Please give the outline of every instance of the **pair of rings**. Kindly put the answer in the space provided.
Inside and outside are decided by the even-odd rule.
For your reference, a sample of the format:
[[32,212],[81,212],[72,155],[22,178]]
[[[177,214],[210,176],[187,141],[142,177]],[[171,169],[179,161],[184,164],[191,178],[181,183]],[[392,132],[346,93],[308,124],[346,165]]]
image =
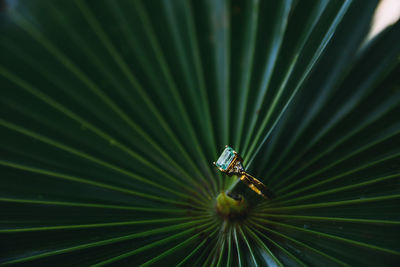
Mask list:
[[246,172],[242,164],[243,160],[235,150],[228,146],[225,146],[225,150],[222,153],[218,159],[214,164],[221,172],[223,172],[229,176],[235,175],[239,177],[239,179],[255,192],[261,196],[267,199],[271,199],[273,196],[272,192],[260,181],[251,175]]

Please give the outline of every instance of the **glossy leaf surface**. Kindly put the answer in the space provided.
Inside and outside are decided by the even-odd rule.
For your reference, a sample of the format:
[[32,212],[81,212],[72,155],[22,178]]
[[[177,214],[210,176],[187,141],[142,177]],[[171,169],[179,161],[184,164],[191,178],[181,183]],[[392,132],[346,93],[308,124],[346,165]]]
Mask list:
[[[219,0],[191,1],[181,0],[147,1],[77,0],[71,1],[22,0],[18,1],[0,1],[0,138],[0,266],[12,263],[61,266],[117,264],[121,265],[200,266],[396,266],[400,261],[400,75],[400,24],[396,23],[371,41],[365,41],[377,1],[303,1]],[[212,165],[226,145],[230,145],[243,156],[245,168],[269,187],[277,195],[275,199],[261,201],[250,207],[246,218],[241,220],[223,220],[215,211],[215,202],[219,193],[235,186],[236,178],[223,175]],[[252,198],[255,194],[247,188],[243,195]]]

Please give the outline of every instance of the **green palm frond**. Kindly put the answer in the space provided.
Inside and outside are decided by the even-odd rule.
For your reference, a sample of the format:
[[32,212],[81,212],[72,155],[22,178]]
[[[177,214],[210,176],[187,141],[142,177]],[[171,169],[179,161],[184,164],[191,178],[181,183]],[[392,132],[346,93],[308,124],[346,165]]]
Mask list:
[[[304,1],[289,0],[271,1],[251,0],[247,1],[125,0],[76,0],[72,1],[28,0],[12,1],[0,1],[0,212],[0,265],[17,264],[60,266],[88,265],[233,266],[396,266],[400,261],[400,79],[400,22],[390,26],[371,41],[365,40],[378,1]],[[276,196],[264,201],[234,177],[223,176],[212,164],[226,145],[230,145],[242,155],[247,170],[262,181]],[[245,197],[239,204],[224,194],[230,189]]]

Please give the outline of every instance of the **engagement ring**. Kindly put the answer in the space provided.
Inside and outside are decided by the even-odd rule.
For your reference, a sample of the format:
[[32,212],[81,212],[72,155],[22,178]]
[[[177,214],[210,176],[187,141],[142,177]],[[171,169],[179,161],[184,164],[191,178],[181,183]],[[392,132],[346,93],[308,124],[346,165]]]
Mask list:
[[239,177],[241,181],[245,183],[248,187],[258,194],[264,197],[264,198],[271,199],[273,196],[272,192],[268,190],[266,186],[260,181],[246,172],[242,164],[243,160],[238,154],[238,153],[228,146],[226,146],[225,149],[218,159],[214,164],[219,170],[223,172],[229,176],[235,175]]

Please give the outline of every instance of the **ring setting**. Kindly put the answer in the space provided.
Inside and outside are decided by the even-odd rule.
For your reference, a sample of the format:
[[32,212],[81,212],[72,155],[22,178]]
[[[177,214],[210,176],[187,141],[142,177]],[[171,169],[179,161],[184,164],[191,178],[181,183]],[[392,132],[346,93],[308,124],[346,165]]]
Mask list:
[[241,181],[245,183],[248,187],[258,194],[267,199],[269,199],[273,197],[272,193],[268,190],[266,186],[260,181],[246,172],[242,164],[243,160],[237,152],[232,148],[226,145],[224,150],[218,159],[214,164],[220,171],[230,176],[235,175],[239,177]]

